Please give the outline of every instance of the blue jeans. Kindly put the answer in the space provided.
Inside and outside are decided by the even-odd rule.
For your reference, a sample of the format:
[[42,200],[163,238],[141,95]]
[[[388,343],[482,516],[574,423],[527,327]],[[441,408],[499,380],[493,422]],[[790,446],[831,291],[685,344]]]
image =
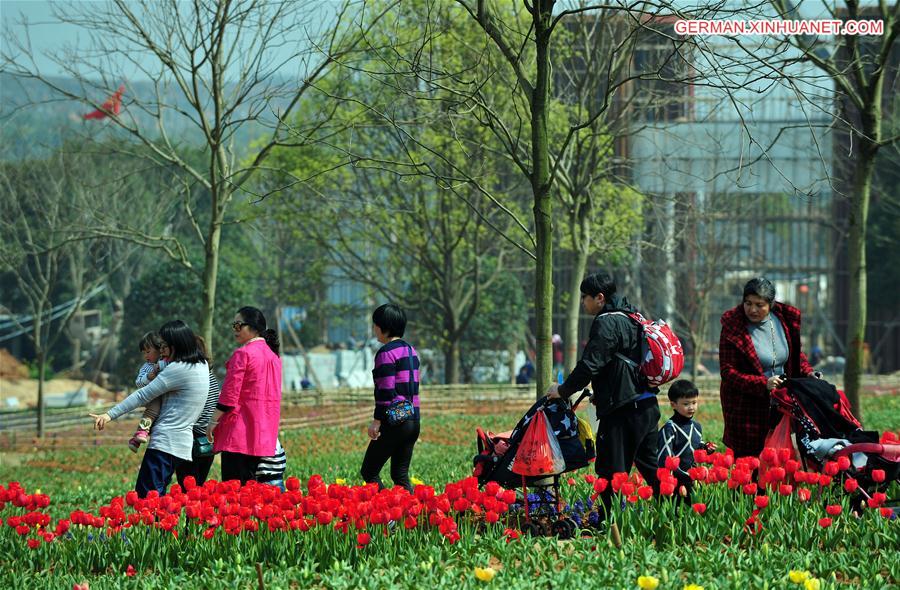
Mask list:
[[135,490],[140,498],[144,498],[152,490],[156,490],[161,496],[165,495],[172,476],[181,460],[173,455],[154,449],[148,448],[145,452],[140,468],[135,486]]

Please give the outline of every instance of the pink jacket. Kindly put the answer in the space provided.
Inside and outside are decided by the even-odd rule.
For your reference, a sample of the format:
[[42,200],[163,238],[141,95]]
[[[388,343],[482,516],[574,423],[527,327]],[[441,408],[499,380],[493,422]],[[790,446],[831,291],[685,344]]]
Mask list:
[[274,456],[280,418],[282,379],[282,362],[263,340],[257,340],[246,344],[235,351],[226,364],[226,375],[219,399],[219,405],[234,407],[222,416],[214,432],[214,451],[225,451],[261,457]]

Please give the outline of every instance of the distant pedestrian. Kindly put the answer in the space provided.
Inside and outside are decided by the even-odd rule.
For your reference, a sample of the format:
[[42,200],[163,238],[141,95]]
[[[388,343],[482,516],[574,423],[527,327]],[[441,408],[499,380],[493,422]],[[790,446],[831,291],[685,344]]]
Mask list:
[[419,389],[419,358],[414,348],[403,339],[407,322],[406,315],[400,307],[394,304],[385,304],[375,310],[372,317],[374,334],[382,345],[375,355],[373,375],[375,384],[375,407],[372,421],[367,431],[370,441],[364,457],[360,473],[365,482],[378,484],[379,488],[384,487],[379,473],[386,462],[391,461],[390,473],[394,484],[412,491],[409,472],[414,447],[420,432]]

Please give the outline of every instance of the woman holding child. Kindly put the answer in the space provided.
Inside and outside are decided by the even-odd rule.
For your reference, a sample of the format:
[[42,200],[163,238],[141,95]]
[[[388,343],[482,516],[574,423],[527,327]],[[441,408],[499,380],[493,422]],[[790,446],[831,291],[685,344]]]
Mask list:
[[153,489],[161,495],[165,494],[172,476],[182,461],[191,461],[193,441],[192,427],[200,416],[209,392],[209,374],[207,361],[192,330],[180,319],[164,324],[159,331],[159,337],[169,356],[169,362],[150,383],[137,390],[107,412],[99,415],[89,414],[94,420],[96,430],[103,430],[106,424],[156,399],[161,399],[158,415],[154,421],[148,447],[142,460],[135,488],[139,496],[143,498]]
[[744,286],[742,303],[723,314],[719,348],[721,378],[720,395],[725,425],[723,439],[725,444],[733,450],[735,457],[759,455],[763,449],[765,438],[776,421],[770,406],[770,393],[784,385],[783,375],[789,378],[816,376],[801,348],[800,337],[801,313],[797,308],[775,301],[775,287],[769,280],[759,277],[751,280]]

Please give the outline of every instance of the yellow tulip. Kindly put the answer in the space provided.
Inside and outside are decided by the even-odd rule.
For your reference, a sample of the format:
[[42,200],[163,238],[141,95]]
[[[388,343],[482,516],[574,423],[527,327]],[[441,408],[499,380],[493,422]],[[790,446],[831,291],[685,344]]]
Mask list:
[[791,582],[797,584],[802,584],[809,579],[811,575],[809,571],[801,570],[790,570],[788,576]]
[[410,481],[413,486],[420,485],[424,485],[424,481],[420,479],[415,477],[410,477]]
[[475,567],[474,570],[475,577],[479,580],[483,582],[489,582],[495,577],[497,572],[494,568],[490,567],[483,568],[479,567]]
[[817,578],[810,578],[804,581],[804,586],[805,590],[820,590],[821,586],[821,581]]
[[655,590],[659,585],[659,579],[655,577],[651,576],[639,576],[637,580],[638,586],[643,590]]
[[704,590],[704,587],[700,585],[694,584],[688,584],[683,587],[683,590]]
[[335,484],[338,485],[345,485],[346,483],[346,479],[342,478],[338,478],[335,480]]

